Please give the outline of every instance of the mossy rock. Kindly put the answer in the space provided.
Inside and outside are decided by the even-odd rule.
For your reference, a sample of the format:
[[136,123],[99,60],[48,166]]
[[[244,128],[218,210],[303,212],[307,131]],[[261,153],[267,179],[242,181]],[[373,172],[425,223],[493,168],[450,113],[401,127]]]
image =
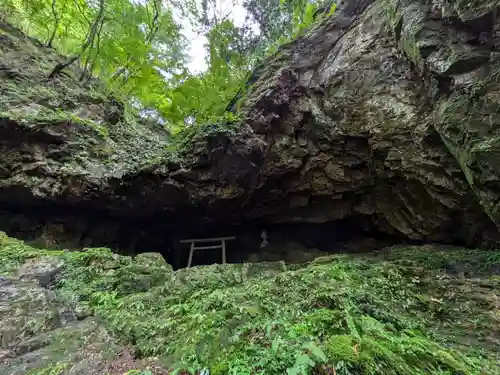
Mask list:
[[168,268],[172,270],[172,267],[169,265],[167,263],[162,255],[158,253],[142,253],[137,255],[136,255],[134,259],[135,262],[146,267],[161,267]]
[[[53,295],[55,304],[65,303],[86,309],[104,323],[90,341],[104,349],[109,343],[111,358],[115,353],[115,339],[132,345],[139,356],[156,356],[173,369],[208,368],[215,373],[251,373],[257,369],[265,374],[274,375],[293,370],[311,374],[322,366],[335,368],[338,373],[436,375],[462,373],[471,374],[496,374],[499,357],[497,341],[500,337],[497,302],[500,280],[495,274],[500,266],[500,255],[494,251],[467,250],[453,247],[413,246],[386,249],[380,253],[326,257],[290,271],[282,262],[257,264],[232,264],[195,267],[174,272],[154,253],[134,259],[113,254],[107,249],[87,249],[82,252],[62,252],[57,256],[64,261],[62,273]],[[92,368],[81,355],[80,335],[74,335],[72,329],[87,332],[78,323],[72,328],[52,320],[51,310],[62,320],[76,319],[76,314],[65,316],[60,308],[46,308],[32,293],[17,293],[20,300],[9,305],[14,309],[23,301],[41,313],[19,322],[32,333],[20,340],[27,356],[51,356],[52,360],[43,363],[48,368],[77,363]],[[29,258],[34,265],[44,252],[2,235],[0,257],[13,267],[16,263],[18,268]],[[62,358],[56,343],[64,342],[66,336],[73,355]],[[471,265],[464,274],[446,273],[453,266]],[[29,368],[28,363],[42,364],[21,356],[16,358]],[[10,281],[41,290],[37,283],[16,281]],[[95,321],[88,317],[83,322]]]
[[336,335],[328,338],[324,345],[326,355],[330,363],[334,364],[340,362],[345,362],[354,364],[359,362],[359,356],[358,347],[359,345],[352,336],[346,335]]

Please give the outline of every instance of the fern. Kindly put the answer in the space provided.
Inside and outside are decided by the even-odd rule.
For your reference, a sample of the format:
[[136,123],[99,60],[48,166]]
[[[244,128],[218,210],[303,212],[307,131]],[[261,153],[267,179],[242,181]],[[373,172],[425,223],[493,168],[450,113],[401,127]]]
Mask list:
[[[483,337],[499,337],[496,301],[500,287],[498,278],[485,273],[484,264],[488,263],[494,274],[500,259],[497,253],[458,249],[434,253],[435,262],[419,248],[405,250],[405,265],[400,264],[401,254],[396,250],[379,258],[338,257],[296,270],[266,276],[256,272],[246,279],[239,276],[254,265],[234,265],[201,267],[177,271],[174,278],[171,269],[163,264],[143,264],[128,257],[114,256],[108,249],[89,249],[84,252],[50,252],[64,259],[65,271],[57,286],[58,293],[70,302],[99,316],[114,335],[125,343],[133,343],[136,354],[142,357],[158,357],[168,362],[178,373],[194,375],[206,367],[212,375],[245,374],[275,375],[279,374],[336,375],[406,375],[497,374],[500,357],[495,343],[487,341]],[[6,273],[27,259],[38,257],[43,253],[0,233],[0,260]],[[470,272],[479,272],[476,278],[444,282],[441,269],[461,261],[470,268]],[[451,318],[442,320],[431,317],[431,307],[421,302],[423,298],[440,298]],[[400,296],[411,303],[402,304],[397,301]],[[482,299],[477,296],[478,289],[485,293]],[[416,264],[427,266],[423,272]],[[460,291],[462,299],[453,298]],[[469,301],[465,308],[461,299]]]

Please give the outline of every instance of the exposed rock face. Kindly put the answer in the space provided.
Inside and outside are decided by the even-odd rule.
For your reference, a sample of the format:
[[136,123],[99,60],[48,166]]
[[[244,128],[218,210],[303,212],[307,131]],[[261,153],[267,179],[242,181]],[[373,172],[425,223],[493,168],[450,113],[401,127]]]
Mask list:
[[[268,204],[273,201],[296,207],[296,215],[285,214],[299,220],[334,220],[357,213],[372,216],[380,228],[393,229],[415,239],[439,240],[464,239],[474,242],[481,238],[477,223],[488,223],[482,212],[498,225],[493,209],[499,197],[494,192],[498,159],[493,156],[498,129],[499,87],[497,76],[499,68],[499,53],[493,46],[499,35],[492,35],[494,4],[467,11],[457,3],[452,7],[436,7],[417,1],[375,1],[362,3],[354,12],[350,2],[342,12],[280,55],[271,64],[276,70],[263,69],[255,87],[246,102],[250,115],[249,126],[266,140],[268,147],[259,182],[254,192],[254,206],[259,203],[263,211],[274,206]],[[491,36],[489,43],[479,40],[484,32]],[[279,181],[279,185],[268,183],[274,179]],[[484,21],[472,22],[479,17]]]
[[71,204],[82,204],[99,196],[102,190],[114,182],[115,191],[125,177],[164,154],[168,134],[160,128],[153,129],[148,125],[127,118],[122,105],[109,93],[103,91],[98,82],[92,81],[84,87],[71,78],[65,77],[53,80],[46,79],[48,69],[61,58],[6,24],[0,24],[0,73],[2,92],[0,100],[0,152],[3,156],[0,162],[0,177],[1,200],[6,203],[31,205],[38,201]]
[[[167,374],[167,370],[156,365],[154,359],[146,358],[141,360],[135,359],[130,348],[119,344],[104,325],[102,319],[92,316],[88,312],[84,315],[67,304],[55,288],[56,282],[45,283],[55,276],[60,277],[64,262],[55,256],[31,259],[19,268],[14,275],[0,277],[0,369],[2,374],[23,373],[64,373],[70,375],[94,375],[101,374],[120,375],[132,369],[148,369],[154,375]],[[144,263],[146,267],[162,266],[160,258],[157,254],[147,254],[136,260],[138,264]],[[0,231],[0,242],[5,236]],[[137,276],[140,285],[140,271]],[[146,276],[145,282],[151,283]],[[169,270],[165,264],[165,271]]]
[[[68,78],[46,82],[39,72],[48,73],[52,65],[43,66],[40,47],[10,31],[2,31],[1,85],[11,91],[0,102],[0,150],[5,157],[0,162],[0,199],[6,204],[29,207],[39,201],[92,210],[100,209],[124,218],[160,215],[166,211],[188,216],[195,208],[198,216],[227,220],[259,219],[269,222],[323,222],[361,216],[379,231],[415,240],[451,242],[456,241],[473,245],[493,245],[498,242],[500,179],[500,20],[497,15],[500,0],[479,2],[448,0],[431,2],[422,0],[347,0],[334,16],[293,44],[287,46],[253,74],[252,88],[238,104],[248,116],[236,136],[217,135],[194,144],[192,152],[179,163],[165,162],[167,135],[146,125],[129,126],[125,113],[108,117],[109,109],[124,112],[105,97],[96,98]],[[14,57],[23,43],[32,46],[32,63],[18,67]],[[75,116],[54,121],[53,112],[61,108]],[[46,95],[34,94],[34,83],[45,90],[56,91]],[[12,103],[17,92],[23,100]],[[43,114],[49,109],[49,119]]]
[[[87,318],[83,320],[77,320],[75,314],[58,299],[53,291],[44,288],[35,281],[21,280],[16,277],[0,277],[0,288],[2,292],[0,304],[2,308],[0,354],[1,367],[4,373],[20,372],[27,373],[31,370],[47,367],[49,363],[54,367],[59,360],[61,364],[59,371],[66,370],[68,374],[92,374],[101,373],[109,358],[117,357],[122,348],[117,345],[104,328],[93,318]],[[23,276],[32,275],[35,279],[41,275],[40,268],[50,268],[50,262],[42,261],[37,264],[32,274],[25,266]]]

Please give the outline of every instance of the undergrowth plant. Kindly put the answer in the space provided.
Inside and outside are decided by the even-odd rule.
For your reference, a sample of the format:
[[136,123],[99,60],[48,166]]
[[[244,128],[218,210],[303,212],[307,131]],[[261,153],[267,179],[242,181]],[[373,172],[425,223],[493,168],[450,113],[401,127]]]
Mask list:
[[133,369],[135,370],[130,370],[124,373],[123,375],[153,375],[151,371],[149,370],[137,370]]
[[[132,344],[138,357],[158,357],[172,372],[198,374],[205,368],[212,374],[264,374],[411,375],[499,374],[499,312],[497,303],[500,280],[495,274],[500,268],[500,253],[459,249],[442,250],[431,247],[390,248],[376,256],[335,256],[319,259],[300,269],[285,271],[274,265],[250,264],[217,265],[174,271],[165,263],[114,255],[108,249],[89,249],[85,251],[58,254],[65,262],[64,272],[58,283],[58,293],[73,305],[101,317],[113,334],[127,344]],[[0,256],[9,268],[40,253],[19,242],[4,238]],[[470,273],[464,278],[463,269]]]

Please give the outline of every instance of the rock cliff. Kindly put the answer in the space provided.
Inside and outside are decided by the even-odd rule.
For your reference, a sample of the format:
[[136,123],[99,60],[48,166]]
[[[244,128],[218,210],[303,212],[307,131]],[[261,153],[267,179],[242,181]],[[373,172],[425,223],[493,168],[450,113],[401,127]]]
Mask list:
[[46,79],[51,67],[61,58],[4,23],[0,28],[0,74],[2,93],[0,100],[0,197],[2,208],[45,215],[58,209],[66,215],[107,215],[118,221],[151,219],[149,223],[162,223],[173,218],[217,222],[258,220],[264,223],[295,222],[321,223],[346,219],[365,224],[379,232],[417,241],[434,241],[486,246],[498,244],[500,177],[500,19],[497,12],[500,1],[346,0],[336,14],[295,42],[285,46],[256,71],[234,106],[245,115],[235,134],[219,133],[194,141],[182,156],[174,158],[167,149],[169,137],[162,129],[130,117],[117,96],[104,92],[97,81],[83,87],[69,77]]

